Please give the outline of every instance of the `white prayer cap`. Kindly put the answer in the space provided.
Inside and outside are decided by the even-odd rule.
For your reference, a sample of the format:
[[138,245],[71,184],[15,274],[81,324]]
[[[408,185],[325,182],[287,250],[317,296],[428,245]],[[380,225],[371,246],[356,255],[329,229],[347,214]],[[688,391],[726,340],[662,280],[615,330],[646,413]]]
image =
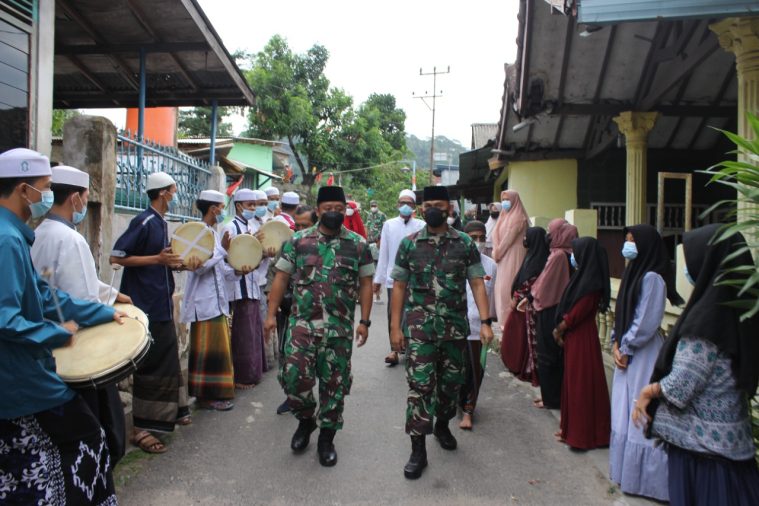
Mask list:
[[265,192],[261,190],[252,190],[252,193],[254,196],[252,200],[267,200],[267,196]]
[[24,148],[15,148],[0,154],[0,178],[21,178],[42,177],[51,175],[51,169],[49,159],[45,156],[35,151]]
[[67,166],[57,166],[52,168],[52,184],[63,184],[87,189],[89,186],[89,174],[73,167]]
[[205,190],[200,192],[199,200],[204,201],[219,203],[225,203],[225,198],[224,194],[218,191],[212,190]]
[[275,187],[270,187],[265,190],[265,194],[267,198],[273,196],[279,196],[280,194],[279,190]]
[[253,201],[257,199],[253,190],[243,188],[237,190],[234,196],[234,202],[240,202]]
[[295,192],[285,192],[282,196],[281,202],[285,205],[300,205],[300,200],[299,195]]
[[176,181],[168,174],[164,172],[157,172],[149,175],[147,179],[147,185],[146,190],[162,189],[174,185],[176,185]]
[[413,191],[408,189],[405,189],[400,192],[398,199],[400,200],[402,198],[407,197],[405,198],[410,198],[416,202],[416,195]]

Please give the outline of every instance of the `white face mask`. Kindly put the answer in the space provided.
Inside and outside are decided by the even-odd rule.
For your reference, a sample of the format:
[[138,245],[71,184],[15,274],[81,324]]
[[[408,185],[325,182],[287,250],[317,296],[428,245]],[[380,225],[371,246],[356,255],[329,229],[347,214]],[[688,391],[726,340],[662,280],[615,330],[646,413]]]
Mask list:
[[446,221],[447,221],[448,225],[451,226],[455,223],[455,218],[451,217],[448,217]]
[[346,209],[346,216],[353,216],[355,211],[351,208],[349,207],[350,208]]

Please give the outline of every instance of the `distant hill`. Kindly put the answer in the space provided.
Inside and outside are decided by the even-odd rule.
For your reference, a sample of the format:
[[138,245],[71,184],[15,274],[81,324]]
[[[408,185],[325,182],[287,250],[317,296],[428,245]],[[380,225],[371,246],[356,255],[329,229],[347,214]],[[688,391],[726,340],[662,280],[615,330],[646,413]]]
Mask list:
[[[406,145],[409,151],[414,155],[417,165],[417,169],[429,169],[430,143],[430,139],[421,139],[413,135],[407,135],[406,140]],[[453,157],[453,164],[458,165],[458,154],[469,150],[457,141],[448,138],[444,136],[435,136],[435,153],[445,153]],[[447,161],[440,161],[437,163],[446,163]]]

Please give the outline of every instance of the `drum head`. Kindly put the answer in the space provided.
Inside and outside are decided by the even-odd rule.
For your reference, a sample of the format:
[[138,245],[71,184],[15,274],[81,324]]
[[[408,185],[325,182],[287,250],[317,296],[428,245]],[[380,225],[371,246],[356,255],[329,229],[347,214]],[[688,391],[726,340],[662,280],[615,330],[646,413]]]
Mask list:
[[214,236],[210,229],[202,222],[190,222],[179,226],[172,236],[171,243],[172,251],[179,256],[184,261],[193,256],[199,258],[201,262],[205,262],[212,257],[215,245]]
[[58,375],[65,381],[71,383],[81,382],[85,383],[93,381],[129,364],[150,343],[146,327],[139,321],[135,319],[125,319],[123,324],[112,322],[80,330],[75,335],[73,345],[54,349],[52,353],[56,360],[56,367]]
[[126,313],[129,317],[137,320],[144,324],[147,328],[149,325],[149,321],[145,313],[137,307],[131,304],[121,303],[116,303],[112,306],[117,310]]
[[262,244],[265,251],[273,247],[278,254],[284,242],[288,241],[293,237],[293,232],[288,225],[280,221],[269,221],[263,225],[260,230],[265,235]]
[[263,252],[262,246],[258,239],[249,234],[241,234],[231,239],[228,255],[228,262],[236,270],[241,271],[244,266],[249,266],[255,268],[261,263]]

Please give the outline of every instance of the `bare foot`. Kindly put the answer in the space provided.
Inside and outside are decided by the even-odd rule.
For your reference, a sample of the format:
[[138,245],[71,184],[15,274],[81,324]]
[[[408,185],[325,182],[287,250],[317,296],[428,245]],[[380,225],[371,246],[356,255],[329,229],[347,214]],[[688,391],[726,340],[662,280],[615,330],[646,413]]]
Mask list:
[[565,439],[562,437],[562,433],[560,429],[559,431],[555,432],[554,437],[555,437],[557,442],[564,443],[565,443]]
[[464,413],[461,421],[459,425],[459,428],[463,430],[472,430],[473,424],[473,418],[471,414],[465,413]]
[[544,409],[544,405],[542,400],[541,399],[537,399],[533,401],[533,406],[536,408],[540,409]]

